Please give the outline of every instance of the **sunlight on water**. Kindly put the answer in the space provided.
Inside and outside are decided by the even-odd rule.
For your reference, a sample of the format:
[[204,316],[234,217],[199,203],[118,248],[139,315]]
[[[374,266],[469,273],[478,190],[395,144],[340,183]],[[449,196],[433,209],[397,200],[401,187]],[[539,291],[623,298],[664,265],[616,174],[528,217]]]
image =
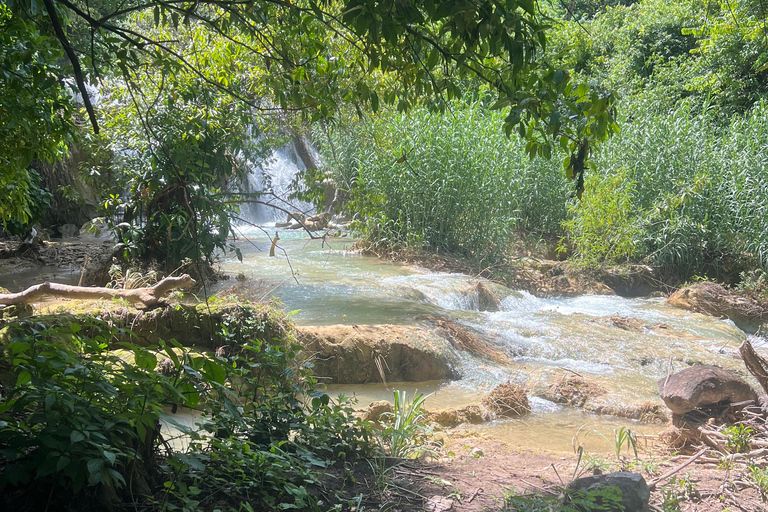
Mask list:
[[[274,257],[267,256],[275,228],[267,224],[264,234],[237,242],[244,255],[243,263],[231,258],[222,263],[223,270],[265,282],[294,315],[295,322],[305,325],[356,324],[377,324],[424,325],[425,318],[446,318],[471,331],[507,356],[510,364],[499,365],[462,352],[460,381],[449,383],[408,383],[329,386],[328,392],[357,396],[361,407],[374,400],[391,399],[393,388],[434,394],[428,400],[428,408],[456,407],[475,403],[497,384],[510,381],[526,386],[534,400],[534,413],[523,420],[499,421],[476,429],[519,446],[569,451],[574,433],[585,424],[587,430],[611,431],[623,425],[654,433],[659,427],[607,416],[597,416],[534,397],[565,375],[576,373],[597,382],[607,390],[604,402],[621,408],[659,402],[656,380],[692,364],[714,364],[743,372],[742,363],[734,356],[745,335],[731,323],[667,307],[661,299],[629,299],[605,294],[570,298],[538,298],[526,292],[507,291],[499,312],[479,312],[478,279],[466,275],[437,273],[351,252],[352,239],[310,240],[305,232],[280,230],[279,249]],[[600,436],[594,435],[589,442],[601,447]],[[232,285],[231,281],[220,285],[222,289]]]

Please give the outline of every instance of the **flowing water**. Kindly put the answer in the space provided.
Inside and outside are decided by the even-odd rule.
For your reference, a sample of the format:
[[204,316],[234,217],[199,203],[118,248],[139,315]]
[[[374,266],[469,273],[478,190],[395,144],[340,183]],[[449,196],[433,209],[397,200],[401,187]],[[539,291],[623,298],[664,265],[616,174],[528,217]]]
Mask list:
[[[613,438],[613,429],[628,426],[641,433],[656,434],[663,427],[612,416],[590,414],[536,397],[541,391],[565,375],[576,373],[605,387],[608,391],[603,400],[608,407],[629,409],[650,402],[659,404],[656,381],[670,373],[696,363],[716,364],[745,374],[742,363],[736,358],[737,348],[746,335],[729,322],[668,307],[661,299],[630,299],[613,296],[584,296],[573,298],[539,298],[523,291],[509,294],[498,312],[478,312],[477,279],[465,275],[438,273],[384,261],[349,251],[352,241],[340,237],[329,241],[311,240],[302,232],[282,233],[276,257],[268,257],[270,238],[254,231],[253,236],[238,242],[245,260],[226,259],[222,266],[226,272],[259,280],[260,285],[253,288],[253,298],[278,297],[299,325],[362,324],[424,325],[418,320],[426,314],[446,318],[475,331],[506,354],[512,363],[501,366],[463,354],[459,380],[451,382],[396,383],[372,385],[330,385],[328,393],[355,395],[363,406],[374,400],[392,399],[392,388],[431,393],[427,408],[455,407],[475,403],[494,386],[510,380],[531,389],[533,414],[518,420],[496,421],[474,429],[514,445],[562,452],[571,451],[575,435],[588,451],[606,451],[610,444],[594,430]],[[763,339],[754,339],[758,348],[766,347]]]

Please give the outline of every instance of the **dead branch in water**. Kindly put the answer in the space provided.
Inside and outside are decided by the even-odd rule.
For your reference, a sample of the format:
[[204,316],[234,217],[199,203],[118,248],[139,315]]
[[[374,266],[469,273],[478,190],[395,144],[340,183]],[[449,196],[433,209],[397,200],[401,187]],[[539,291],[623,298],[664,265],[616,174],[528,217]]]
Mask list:
[[195,284],[195,280],[186,274],[178,277],[167,277],[150,287],[131,289],[116,289],[101,287],[88,287],[76,286],[47,282],[32,286],[21,292],[6,294],[0,294],[0,305],[30,304],[44,297],[58,297],[74,299],[122,298],[131,303],[140,303],[149,308],[160,305],[165,294],[171,290],[189,288]]

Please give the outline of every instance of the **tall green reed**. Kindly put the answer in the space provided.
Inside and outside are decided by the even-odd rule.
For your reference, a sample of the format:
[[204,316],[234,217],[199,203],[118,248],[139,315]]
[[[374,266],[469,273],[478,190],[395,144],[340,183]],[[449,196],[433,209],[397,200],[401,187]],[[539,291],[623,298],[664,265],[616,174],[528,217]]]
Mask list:
[[456,105],[451,115],[435,115],[423,110],[355,125],[350,131],[335,134],[332,143],[323,146],[324,160],[336,163],[336,180],[355,184],[353,198],[348,207],[367,216],[366,235],[374,241],[394,246],[428,246],[439,252],[451,252],[490,262],[500,259],[506,253],[515,230],[546,232],[558,231],[566,213],[565,202],[568,196],[568,185],[557,163],[526,159],[521,143],[502,134],[502,115],[474,105]]

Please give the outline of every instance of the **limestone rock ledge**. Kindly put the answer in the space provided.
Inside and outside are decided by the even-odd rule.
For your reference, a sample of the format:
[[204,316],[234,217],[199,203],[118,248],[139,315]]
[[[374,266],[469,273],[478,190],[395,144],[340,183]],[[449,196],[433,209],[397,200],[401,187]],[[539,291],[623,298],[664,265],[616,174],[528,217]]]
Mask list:
[[303,347],[302,354],[314,363],[313,374],[331,384],[361,384],[375,382],[388,382],[442,380],[453,380],[461,377],[458,355],[447,341],[424,327],[400,325],[330,325],[326,326],[302,326],[297,328],[297,340]]

